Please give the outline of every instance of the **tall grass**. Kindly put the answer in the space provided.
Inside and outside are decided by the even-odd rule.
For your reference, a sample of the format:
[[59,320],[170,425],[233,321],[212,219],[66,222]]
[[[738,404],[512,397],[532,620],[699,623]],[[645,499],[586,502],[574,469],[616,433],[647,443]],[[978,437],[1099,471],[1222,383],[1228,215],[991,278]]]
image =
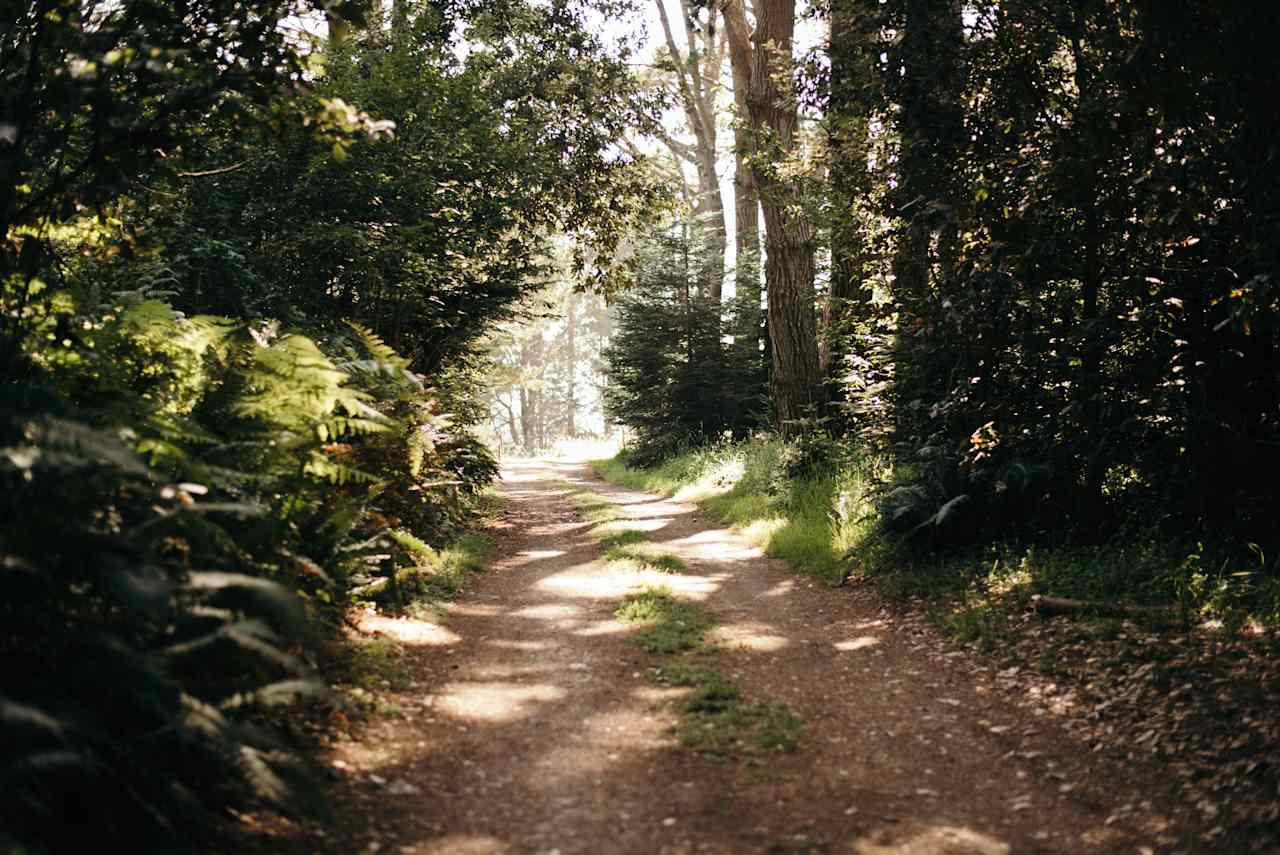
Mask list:
[[858,547],[871,533],[871,507],[868,493],[869,465],[865,460],[838,456],[810,461],[796,461],[795,448],[774,436],[759,436],[745,442],[688,451],[649,470],[629,469],[623,456],[592,463],[597,472],[611,482],[700,504],[725,522],[740,529],[753,545],[833,585],[846,577],[851,563],[845,555]]
[[740,443],[690,450],[646,471],[627,467],[625,455],[591,463],[603,477],[618,484],[696,503],[741,531],[753,545],[833,585],[850,576],[867,577],[888,597],[939,596],[962,599],[968,609],[1023,609],[1031,595],[1041,594],[1104,602],[1177,605],[1188,618],[1232,627],[1251,626],[1280,630],[1280,578],[1261,547],[1251,543],[1248,550],[1202,547],[1149,525],[1129,528],[1103,543],[1043,541],[997,541],[942,548],[907,534],[888,535],[878,530],[872,482],[890,480],[886,464],[831,446],[825,454],[811,455],[812,442],[788,443],[774,436],[762,435]]

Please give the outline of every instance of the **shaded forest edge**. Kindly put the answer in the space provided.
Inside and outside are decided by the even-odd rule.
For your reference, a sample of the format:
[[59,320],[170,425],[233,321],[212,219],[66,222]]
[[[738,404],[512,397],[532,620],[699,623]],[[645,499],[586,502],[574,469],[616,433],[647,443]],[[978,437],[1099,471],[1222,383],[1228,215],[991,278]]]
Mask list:
[[[830,3],[830,38],[815,70],[793,55],[789,110],[810,105],[823,115],[809,141],[796,131],[795,116],[749,114],[750,157],[766,222],[765,314],[753,326],[699,283],[717,243],[698,220],[663,236],[670,246],[641,259],[639,286],[618,302],[616,333],[605,356],[606,411],[630,432],[625,454],[602,470],[648,489],[689,491],[772,551],[834,584],[865,582],[928,609],[940,628],[969,643],[1100,694],[1085,716],[1172,765],[1211,842],[1233,828],[1263,829],[1278,813],[1274,659],[1280,589],[1275,563],[1280,427],[1275,233],[1280,221],[1280,156],[1275,113],[1262,107],[1280,66],[1264,45],[1278,34],[1264,4],[1246,3],[1231,17],[1192,7],[1121,2],[960,4],[942,0]],[[720,4],[734,61],[736,2]],[[786,18],[793,4],[758,3],[757,13]]]
[[0,850],[27,853],[82,851],[89,843],[130,851],[207,851],[232,818],[272,809],[294,816],[324,815],[323,783],[309,769],[305,751],[367,711],[361,692],[394,675],[378,645],[346,645],[347,627],[369,608],[401,612],[453,594],[486,549],[476,527],[498,464],[476,432],[485,414],[479,339],[496,324],[528,314],[527,300],[555,275],[604,288],[615,244],[647,217],[658,191],[632,158],[609,151],[621,128],[640,123],[649,100],[628,75],[625,55],[589,33],[581,8],[520,3],[466,5],[251,2],[71,4],[31,0],[0,34],[0,535],[0,657],[7,663],[0,698],[0,771],[12,796],[0,808]]

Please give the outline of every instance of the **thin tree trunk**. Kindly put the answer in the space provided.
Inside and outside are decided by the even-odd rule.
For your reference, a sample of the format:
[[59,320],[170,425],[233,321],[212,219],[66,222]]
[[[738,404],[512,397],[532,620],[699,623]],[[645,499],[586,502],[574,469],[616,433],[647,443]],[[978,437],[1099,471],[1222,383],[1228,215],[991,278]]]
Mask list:
[[734,132],[735,164],[735,281],[736,303],[735,342],[743,353],[757,359],[760,349],[761,323],[760,301],[761,293],[760,275],[761,269],[759,195],[754,173],[747,162],[750,147],[749,112],[747,106],[748,78],[741,75],[741,70],[736,63],[733,67],[734,96],[738,117]]
[[526,454],[532,454],[534,450],[536,435],[535,421],[536,417],[536,406],[533,392],[523,387],[520,390],[520,418],[522,446]]
[[669,21],[664,0],[655,0],[666,43],[674,64],[680,101],[695,142],[691,150],[668,143],[673,152],[692,163],[698,176],[698,190],[692,210],[697,227],[697,239],[702,249],[699,276],[700,297],[713,305],[721,303],[727,244],[727,228],[723,200],[716,168],[718,156],[715,91],[723,59],[723,37],[717,40],[715,27],[708,27],[700,34],[693,27],[694,10],[688,0],[681,0],[681,12],[685,27],[685,53],[681,53]]
[[[1098,169],[1091,149],[1086,149],[1082,142],[1081,149],[1090,152],[1080,165],[1081,196],[1085,217],[1083,269],[1081,279],[1081,314],[1077,324],[1077,334],[1080,340],[1081,376],[1078,384],[1082,421],[1086,428],[1101,427],[1101,372],[1103,345],[1096,334],[1089,329],[1099,318],[1099,303],[1103,274],[1101,262],[1101,247],[1103,236],[1100,230],[1098,208]],[[1085,521],[1094,518],[1101,511],[1103,471],[1101,450],[1097,450],[1085,463],[1083,492],[1078,516]],[[1092,108],[1092,82],[1079,33],[1075,33],[1071,41],[1075,81],[1078,95],[1077,114],[1087,114]],[[1087,124],[1081,117],[1078,123]]]
[[566,342],[567,356],[566,435],[570,438],[576,438],[577,434],[576,423],[576,412],[577,408],[576,393],[576,375],[577,367],[576,334],[577,321],[576,314],[577,295],[572,292],[568,295],[566,307]]

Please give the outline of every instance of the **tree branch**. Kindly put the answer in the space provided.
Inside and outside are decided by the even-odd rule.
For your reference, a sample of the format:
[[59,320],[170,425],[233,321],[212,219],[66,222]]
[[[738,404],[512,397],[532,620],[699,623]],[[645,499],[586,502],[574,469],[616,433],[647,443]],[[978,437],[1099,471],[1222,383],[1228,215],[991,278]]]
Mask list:
[[175,174],[179,177],[188,178],[205,177],[224,174],[232,172],[242,168],[247,164],[247,160],[239,163],[224,167],[201,171],[192,171],[186,172],[180,171]]

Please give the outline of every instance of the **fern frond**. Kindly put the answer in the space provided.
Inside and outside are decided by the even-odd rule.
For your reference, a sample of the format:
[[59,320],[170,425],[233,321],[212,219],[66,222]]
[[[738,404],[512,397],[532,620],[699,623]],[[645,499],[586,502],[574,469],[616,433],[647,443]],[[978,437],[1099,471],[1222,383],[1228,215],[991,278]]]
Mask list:
[[265,614],[286,626],[301,626],[305,620],[305,612],[298,598],[281,585],[266,579],[242,574],[214,571],[204,571],[191,574],[186,586],[188,590],[203,595],[208,605],[232,608],[244,613]]
[[312,452],[308,457],[303,469],[304,474],[321,479],[337,486],[343,486],[349,483],[374,484],[379,483],[381,479],[374,475],[352,467],[337,463],[318,452]]
[[63,726],[57,719],[34,707],[12,701],[4,698],[0,698],[0,723],[9,734],[22,730],[28,734],[35,732],[61,740],[63,736]]
[[[34,459],[47,458],[52,462],[74,465],[108,465],[129,474],[146,478],[150,472],[126,444],[108,432],[69,420],[48,417],[28,422],[23,429],[23,434],[36,452]],[[65,452],[56,456],[48,454],[51,450]]]
[[237,649],[251,654],[256,658],[276,665],[290,673],[303,674],[307,669],[304,663],[260,637],[261,626],[253,626],[248,622],[239,622],[221,627],[214,632],[164,648],[162,652],[166,658],[176,661],[202,661],[215,650]]
[[287,784],[276,772],[268,761],[265,752],[247,745],[241,745],[238,764],[245,779],[258,797],[278,805],[287,803],[290,796],[290,790]]
[[183,709],[182,723],[185,728],[201,734],[211,740],[224,740],[231,723],[216,707],[184,692],[180,697],[180,704]]
[[400,529],[390,529],[385,534],[409,553],[429,558],[435,558],[437,553],[431,546],[406,530]]
[[389,429],[388,421],[384,418],[380,421],[364,418],[334,417],[320,422],[316,427],[316,434],[322,442],[326,442],[349,436],[357,436],[380,432],[384,432]]
[[348,319],[345,324],[355,332],[361,344],[370,355],[376,360],[387,365],[393,366],[402,371],[407,370],[410,362],[400,355],[380,337],[366,326]]
[[272,707],[288,705],[305,698],[324,698],[332,693],[322,682],[306,679],[295,679],[274,682],[251,692],[238,693],[219,704],[221,711],[230,711],[246,707]]

